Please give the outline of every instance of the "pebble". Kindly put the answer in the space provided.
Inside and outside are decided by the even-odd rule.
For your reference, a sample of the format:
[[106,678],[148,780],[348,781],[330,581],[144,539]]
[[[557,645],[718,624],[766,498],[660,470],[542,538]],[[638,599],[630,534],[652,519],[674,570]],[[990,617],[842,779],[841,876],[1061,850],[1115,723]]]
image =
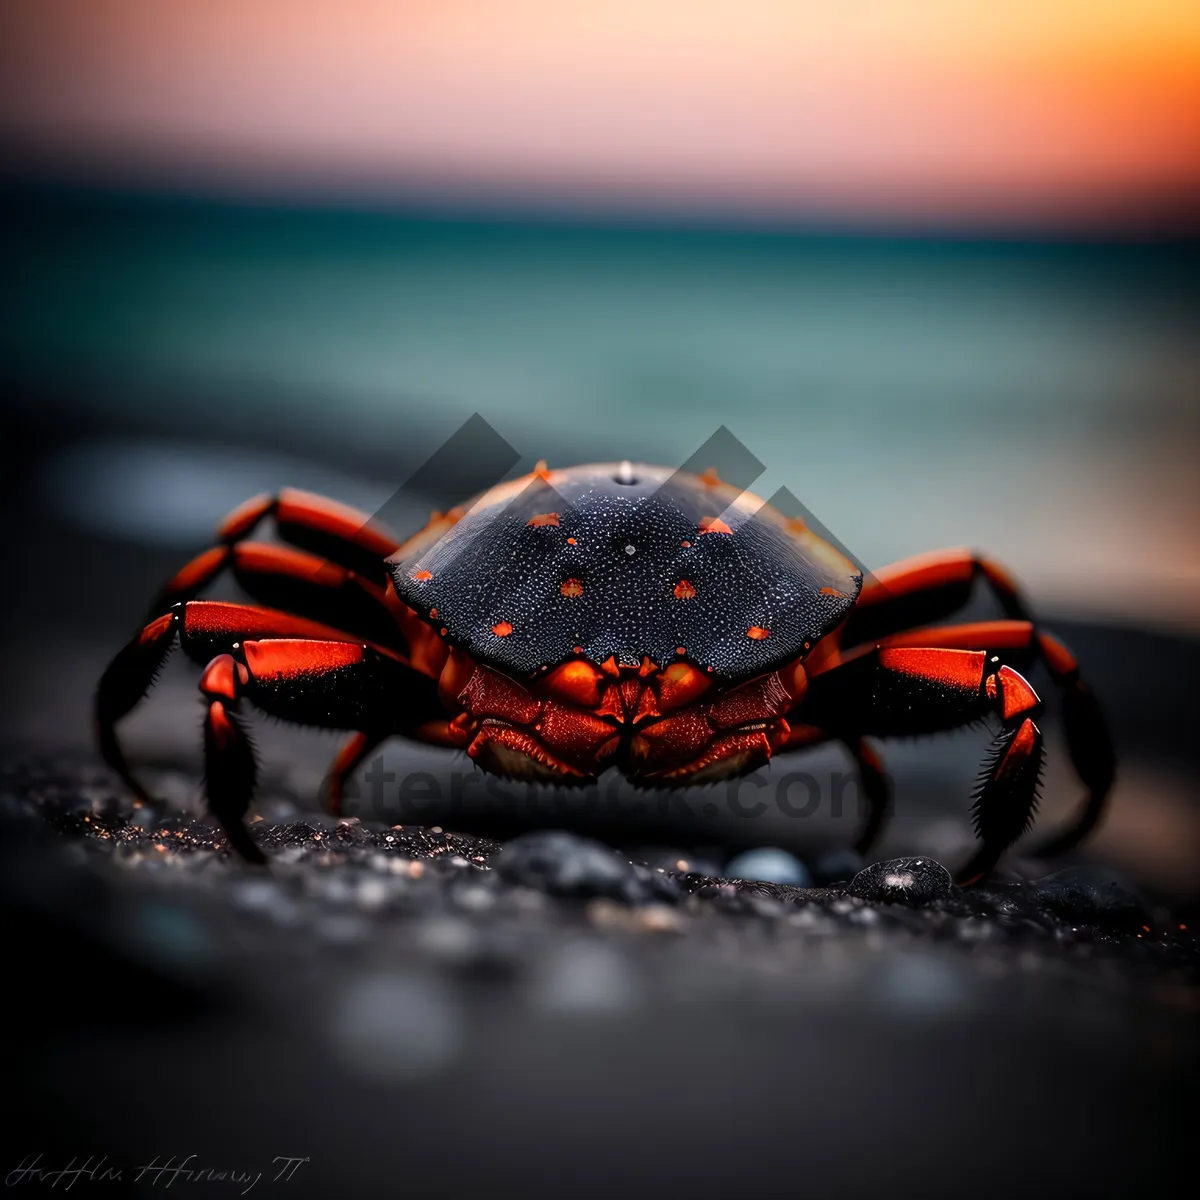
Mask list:
[[476,951],[480,937],[475,929],[465,921],[447,916],[439,916],[423,920],[416,928],[417,941],[421,947],[435,956],[453,962],[467,961]]
[[386,882],[376,877],[368,877],[360,881],[357,888],[357,900],[360,907],[367,911],[372,911],[382,908],[388,901],[390,897],[390,890]]
[[761,881],[803,887],[812,886],[812,877],[802,862],[787,851],[777,847],[762,847],[741,853],[728,863],[723,873],[726,877],[754,881]]
[[347,988],[333,1017],[330,1033],[334,1048],[349,1067],[362,1075],[390,1080],[407,1080],[427,1077],[447,1067],[459,1054],[463,1037],[463,1024],[454,993],[434,979],[397,974],[373,976],[355,982]]
[[1119,876],[1102,868],[1090,867],[1072,867],[1044,877],[1031,885],[1031,892],[1038,902],[1062,918],[1084,924],[1136,930],[1151,923],[1148,907],[1142,898]]
[[274,882],[265,880],[252,880],[239,884],[234,891],[235,902],[244,909],[266,916],[281,924],[289,924],[297,920],[300,914],[300,908],[293,899],[289,896]]
[[884,861],[867,866],[853,878],[847,890],[849,894],[870,901],[923,906],[949,895],[953,884],[949,871],[934,859],[923,857],[910,857]]
[[371,929],[370,925],[366,919],[354,913],[331,913],[320,917],[315,924],[316,934],[328,942],[343,945],[349,945],[363,942],[369,938]]
[[917,1016],[939,1016],[960,1009],[966,999],[969,988],[968,975],[961,963],[949,958],[923,953],[888,956],[871,992],[886,1010]]
[[556,896],[575,899],[606,897],[629,904],[647,903],[663,899],[673,891],[672,877],[643,867],[637,867],[602,843],[562,831],[540,831],[523,835],[510,841],[495,859],[496,870],[506,882],[536,889]]
[[589,940],[570,941],[552,953],[544,963],[535,984],[534,1000],[545,1011],[564,1014],[595,1015],[624,1012],[638,1004],[640,991],[639,982],[625,956],[602,942]]
[[630,856],[635,862],[640,863],[651,869],[656,869],[678,874],[697,874],[707,876],[718,876],[722,873],[720,864],[722,859],[710,852],[702,851],[691,851],[663,848],[639,849],[632,850]]
[[191,970],[207,967],[218,958],[218,949],[194,915],[182,908],[167,904],[149,903],[131,911],[131,920],[121,923],[119,935],[138,951],[173,966]]
[[453,894],[454,903],[463,910],[473,912],[480,912],[488,910],[494,906],[495,900],[493,893],[483,886],[472,886],[458,889]]
[[618,903],[606,898],[598,898],[589,902],[586,910],[589,921],[598,928],[637,933],[683,933],[683,924],[677,908],[659,904],[652,904],[634,908]]

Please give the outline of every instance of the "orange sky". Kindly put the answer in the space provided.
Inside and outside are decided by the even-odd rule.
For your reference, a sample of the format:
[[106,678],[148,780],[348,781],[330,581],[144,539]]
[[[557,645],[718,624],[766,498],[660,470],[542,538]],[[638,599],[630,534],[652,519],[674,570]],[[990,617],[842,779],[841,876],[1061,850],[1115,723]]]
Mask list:
[[659,204],[722,204],[788,212],[881,216],[1076,217],[1200,196],[1200,0],[1007,0],[1002,6],[935,0],[358,0],[0,0],[0,137],[18,149],[79,165],[216,179],[227,186],[296,183],[339,191],[445,186]]

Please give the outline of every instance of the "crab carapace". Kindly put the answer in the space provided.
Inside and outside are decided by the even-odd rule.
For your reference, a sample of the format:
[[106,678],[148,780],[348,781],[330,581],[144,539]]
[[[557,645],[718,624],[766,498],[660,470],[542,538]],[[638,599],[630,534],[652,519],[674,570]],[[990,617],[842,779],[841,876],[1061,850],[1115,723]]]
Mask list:
[[[220,525],[217,544],[191,561],[161,591],[144,626],[112,661],[98,685],[95,708],[99,746],[106,760],[140,796],[113,727],[143,697],[175,639],[202,666],[207,799],[237,852],[255,862],[265,857],[242,823],[255,787],[256,765],[238,710],[243,701],[285,720],[351,732],[330,773],[328,807],[337,814],[345,778],[385,739],[399,736],[463,750],[483,770],[510,778],[587,785],[611,767],[645,787],[679,787],[731,778],[821,742],[841,742],[857,765],[867,809],[856,847],[865,853],[877,838],[891,804],[887,777],[870,738],[928,734],[991,719],[998,733],[973,798],[978,850],[957,875],[962,884],[982,878],[1032,821],[1043,755],[1042,702],[1020,671],[1040,661],[1062,694],[1066,747],[1088,796],[1073,824],[1036,851],[1055,855],[1075,844],[1097,822],[1114,776],[1114,754],[1103,714],[1066,646],[1035,623],[1010,576],[992,560],[967,550],[944,551],[901,562],[866,578],[850,558],[803,523],[715,477],[624,463],[535,470],[433,518],[423,530],[402,542],[358,512],[321,497],[289,489],[249,500]],[[1004,619],[950,623],[977,585],[990,589]],[[228,603],[195,598],[226,570],[255,603]],[[281,542],[248,540],[268,520]]]

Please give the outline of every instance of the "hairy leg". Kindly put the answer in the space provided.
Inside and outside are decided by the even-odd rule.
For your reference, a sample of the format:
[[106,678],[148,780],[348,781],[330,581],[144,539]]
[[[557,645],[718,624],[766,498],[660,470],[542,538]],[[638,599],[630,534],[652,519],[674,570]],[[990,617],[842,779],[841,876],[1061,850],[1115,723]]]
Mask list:
[[834,731],[849,744],[865,735],[912,736],[964,726],[989,717],[995,717],[1002,727],[975,793],[973,810],[975,829],[981,841],[980,850],[959,875],[960,882],[971,883],[991,869],[1005,848],[1024,832],[1033,813],[1042,758],[1042,734],[1035,721],[1042,703],[1026,680],[989,651],[926,646],[918,647],[870,647],[837,667],[811,678],[808,691],[797,710],[797,719]]

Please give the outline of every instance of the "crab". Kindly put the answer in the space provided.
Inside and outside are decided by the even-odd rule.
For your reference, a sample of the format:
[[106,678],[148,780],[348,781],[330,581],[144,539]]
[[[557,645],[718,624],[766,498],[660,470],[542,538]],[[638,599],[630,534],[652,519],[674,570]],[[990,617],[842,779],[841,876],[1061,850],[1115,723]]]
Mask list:
[[[872,738],[926,735],[991,719],[997,735],[974,794],[975,851],[956,876],[963,886],[983,878],[1033,821],[1043,758],[1042,701],[1021,671],[1041,662],[1061,693],[1066,749],[1088,796],[1071,824],[1034,851],[1046,857],[1069,850],[1097,824],[1114,777],[1114,750],[1102,711],[1065,644],[1034,622],[1015,583],[996,561],[964,549],[907,559],[868,576],[828,537],[716,476],[620,462],[554,470],[538,468],[433,518],[423,530],[401,542],[358,510],[291,488],[247,501],[220,524],[217,544],[190,561],[162,589],[144,626],[105,669],[94,699],[100,753],[139,798],[150,799],[129,768],[114,727],[143,698],[175,640],[201,666],[207,801],[234,850],[251,863],[266,859],[244,824],[258,769],[238,708],[244,703],[288,721],[350,732],[328,775],[328,808],[337,816],[347,778],[380,743],[394,735],[464,751],[483,771],[514,779],[587,786],[612,767],[642,787],[683,787],[743,776],[773,759],[830,741],[842,744],[858,769],[865,812],[854,847],[865,856],[881,832],[891,805],[889,781]],[[978,584],[991,591],[1004,619],[947,624]],[[233,603],[196,598],[224,571],[257,603]],[[247,540],[270,520],[280,542]]]

